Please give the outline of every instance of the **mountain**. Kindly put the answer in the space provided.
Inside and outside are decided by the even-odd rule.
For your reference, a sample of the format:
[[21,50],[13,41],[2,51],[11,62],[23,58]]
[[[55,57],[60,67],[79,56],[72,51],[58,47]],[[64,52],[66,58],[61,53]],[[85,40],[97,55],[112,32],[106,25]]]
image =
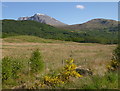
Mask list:
[[41,23],[35,21],[31,21],[27,20],[29,21],[24,20],[20,21],[12,20],[2,20],[2,35],[3,33],[2,37],[6,37],[19,35],[30,35],[39,37],[49,39],[65,40],[70,40],[70,38],[74,36],[75,38],[76,36],[79,37],[79,35],[77,35],[75,36],[76,33],[73,33],[68,30],[62,29],[57,28],[47,24]]
[[107,19],[97,18],[99,19],[93,19],[89,21],[82,24],[68,25],[61,22],[47,15],[43,14],[40,14],[38,13],[30,17],[21,17],[17,19],[20,20],[32,20],[42,23],[50,25],[56,27],[65,29],[80,30],[103,30],[114,31],[118,31],[118,21]]
[[62,40],[67,41],[71,41],[83,43],[95,43],[110,44],[114,44],[118,42],[118,32],[104,31],[84,31],[70,30],[60,29],[50,25],[34,21],[28,20],[27,21],[25,20],[20,21],[12,20],[2,20],[2,36],[3,38],[11,36],[25,35],[29,35],[36,36],[42,38],[49,39]]
[[17,19],[20,20],[33,20],[38,22],[43,23],[50,25],[58,27],[56,26],[64,26],[68,24],[65,24],[47,15],[43,14],[40,14],[38,13],[30,17],[21,17]]
[[91,20],[85,23],[81,24],[70,25],[64,26],[61,28],[67,29],[80,30],[106,30],[113,31],[117,31],[118,26],[118,22],[114,20],[104,19],[95,19]]

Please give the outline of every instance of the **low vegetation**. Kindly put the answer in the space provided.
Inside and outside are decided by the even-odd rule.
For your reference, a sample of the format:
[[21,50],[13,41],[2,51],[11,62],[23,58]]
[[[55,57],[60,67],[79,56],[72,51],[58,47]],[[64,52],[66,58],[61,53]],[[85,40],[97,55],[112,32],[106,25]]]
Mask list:
[[72,59],[70,60],[66,60],[66,63],[68,64],[65,65],[63,70],[55,76],[45,76],[43,82],[41,83],[44,83],[40,86],[44,87],[42,86],[46,87],[51,88],[49,87],[54,88],[61,86],[60,85],[65,83],[69,81],[70,81],[70,77],[82,77],[82,75],[81,75],[78,73],[77,73],[75,69],[76,69],[76,65],[72,62],[75,60]]
[[41,55],[38,49],[36,50],[32,53],[32,54],[31,58],[26,62],[26,64],[22,61],[21,61],[18,59],[17,59],[10,57],[4,57],[2,60],[2,76],[3,88],[10,87],[17,85],[20,85],[24,83],[24,80],[26,83],[26,80],[21,77],[28,77],[28,75],[31,77],[37,75],[35,74],[41,73],[41,71],[45,69],[43,69],[44,67],[44,63],[42,59]]
[[41,54],[38,49],[35,51],[34,51],[31,57],[29,62],[30,68],[31,73],[37,73],[43,70],[44,68],[44,64]]
[[[7,57],[3,58],[2,66],[3,66],[2,72],[3,78],[2,76],[3,84],[3,88],[12,88],[13,86],[13,89],[41,89],[46,88],[44,89],[53,88],[51,89],[60,88],[69,88],[86,89],[114,89],[112,88],[117,89],[118,87],[118,74],[115,72],[107,72],[103,75],[93,75],[83,76],[80,74],[75,71],[77,70],[75,70],[77,66],[75,64],[74,59],[69,58],[71,59],[66,60],[66,65],[65,63],[63,69],[59,70],[60,71],[55,70],[54,75],[52,72],[52,74],[48,72],[48,73],[43,75],[39,75],[43,69],[44,65],[44,63],[41,57],[41,55],[38,49],[33,52],[31,57],[29,61],[27,62],[31,62],[31,65],[27,67],[31,69],[31,70],[22,70],[25,69],[23,65],[20,61],[10,58]],[[26,79],[20,78],[23,76],[24,78],[28,77],[30,79],[27,81],[24,80]],[[29,76],[27,75],[28,73],[29,75]]]
[[[118,87],[118,75],[117,71],[110,70],[105,66],[109,64],[112,68],[111,62],[113,59],[117,61],[119,60],[119,47],[116,48],[116,45],[106,45],[94,43],[83,43],[69,42],[45,39],[40,39],[42,38],[37,37],[37,41],[39,41],[39,43],[37,43],[33,41],[29,42],[30,40],[31,39],[35,41],[36,37],[24,36],[14,36],[12,37],[4,38],[3,41],[3,55],[2,64],[3,68],[2,70],[3,78],[2,76],[3,84],[3,89],[64,89],[95,89],[117,89]],[[81,77],[81,73],[76,71],[76,67],[80,67],[88,69],[91,69],[92,74],[90,75],[82,75]],[[21,41],[15,41],[17,40],[15,39],[19,40]],[[69,59],[67,60],[65,62],[65,59]],[[115,50],[113,53],[112,55],[113,50]],[[116,65],[114,64],[116,68],[117,66]],[[48,42],[51,41],[53,42]]]
[[109,65],[108,66],[108,70],[111,71],[115,71],[119,69],[120,67],[120,45],[118,45],[118,47],[114,50],[112,59]]
[[6,57],[2,59],[2,81],[3,85],[2,83],[3,87],[6,86],[4,87],[11,85],[16,85],[14,84],[18,85],[15,80],[18,80],[16,79],[20,78],[19,72],[20,74],[22,69],[23,68],[22,63],[18,60],[12,58]]
[[21,35],[17,36],[10,36],[6,38],[3,39],[3,42],[14,43],[27,43],[25,42],[32,43],[64,43],[65,41],[56,40],[52,39],[46,39],[34,36],[24,35]]

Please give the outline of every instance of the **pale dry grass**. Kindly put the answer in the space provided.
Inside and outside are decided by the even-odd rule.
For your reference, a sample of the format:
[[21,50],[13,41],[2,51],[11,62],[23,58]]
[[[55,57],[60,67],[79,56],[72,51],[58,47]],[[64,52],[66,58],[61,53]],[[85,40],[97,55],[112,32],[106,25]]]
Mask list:
[[102,73],[106,72],[106,66],[111,59],[113,49],[114,50],[116,46],[117,45],[107,45],[87,43],[76,43],[72,42],[54,43],[30,43],[26,42],[22,43],[13,43],[3,42],[3,46],[2,51],[3,56],[1,57],[9,56],[21,59],[22,60],[29,59],[31,55],[31,54],[35,49],[39,48],[39,49],[41,52],[44,60],[46,64],[46,69],[52,69],[52,70],[61,68],[61,65],[62,67],[64,63],[62,61],[67,59],[71,57],[75,59],[75,63],[79,66],[81,65],[81,66],[92,69],[95,74],[104,74]]

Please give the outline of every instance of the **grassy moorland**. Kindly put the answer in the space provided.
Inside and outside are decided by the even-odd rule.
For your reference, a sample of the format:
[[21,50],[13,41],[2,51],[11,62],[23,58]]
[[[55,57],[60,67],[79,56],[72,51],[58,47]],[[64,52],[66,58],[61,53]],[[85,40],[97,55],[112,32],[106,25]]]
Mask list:
[[[27,72],[28,69],[29,71],[29,67],[28,62],[34,50],[39,49],[43,58],[45,66],[43,71],[39,74],[37,75],[38,79],[46,74],[52,74],[52,75],[58,72],[64,65],[64,60],[69,59],[70,57],[74,59],[75,61],[74,63],[78,66],[82,66],[80,67],[91,69],[93,73],[93,76],[85,76],[87,77],[73,79],[71,83],[67,83],[67,84],[61,86],[60,88],[73,88],[88,89],[113,88],[117,88],[117,76],[116,72],[115,74],[112,73],[106,74],[107,70],[106,65],[108,65],[110,63],[112,55],[113,50],[116,48],[116,45],[106,45],[94,43],[84,43],[68,42],[57,40],[48,39],[44,39],[36,37],[30,36],[12,36],[14,37],[10,37],[2,39],[3,41],[2,46],[3,44],[2,51],[3,57],[9,57],[13,58],[18,61],[20,61],[23,65],[22,74],[19,74],[20,76],[21,77],[16,80],[12,79],[3,83],[3,88],[12,88],[16,86],[18,86],[25,83],[28,84],[36,81],[37,77],[36,79],[33,74],[31,77]],[[109,78],[110,80],[107,79]]]

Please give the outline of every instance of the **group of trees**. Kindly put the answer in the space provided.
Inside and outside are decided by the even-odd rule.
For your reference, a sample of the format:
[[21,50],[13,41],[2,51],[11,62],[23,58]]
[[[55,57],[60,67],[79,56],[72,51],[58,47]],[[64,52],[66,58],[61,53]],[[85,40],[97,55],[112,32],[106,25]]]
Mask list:
[[117,35],[118,35],[116,31],[106,31],[108,30],[104,31],[94,30],[95,31],[90,30],[86,31],[88,30],[83,31],[85,30],[80,31],[76,30],[67,30],[58,28],[45,24],[34,21],[23,21],[7,20],[2,20],[2,30],[3,36],[2,36],[3,38],[16,35],[28,35],[37,36],[42,38],[51,39],[61,40],[70,41],[78,42],[89,43],[95,43],[112,44],[117,43],[118,40]]

